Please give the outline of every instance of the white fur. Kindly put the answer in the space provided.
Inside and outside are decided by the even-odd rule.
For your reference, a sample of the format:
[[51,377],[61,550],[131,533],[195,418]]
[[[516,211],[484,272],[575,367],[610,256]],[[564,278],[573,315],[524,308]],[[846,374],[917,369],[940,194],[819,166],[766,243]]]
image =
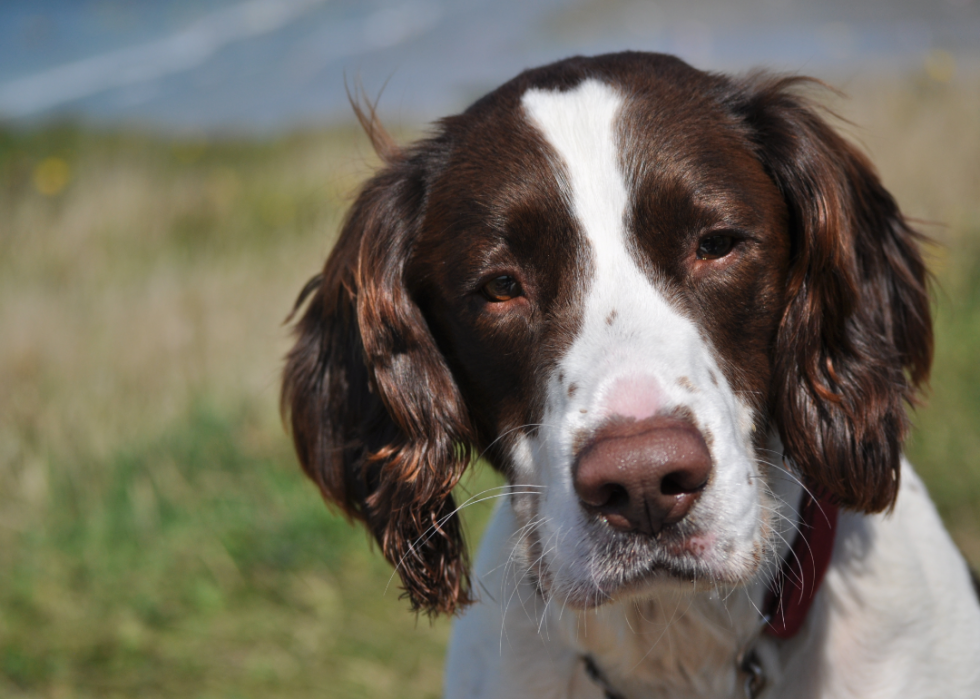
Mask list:
[[[756,645],[769,683],[762,699],[974,699],[980,696],[980,614],[966,567],[912,467],[903,462],[901,490],[893,514],[871,516],[842,513],[832,563],[801,633],[785,643],[763,636]],[[725,600],[709,592],[688,596],[661,594],[637,605],[632,600],[581,613],[545,604],[526,580],[507,572],[518,526],[511,506],[501,504],[486,534],[474,571],[481,600],[456,622],[447,660],[445,695],[446,699],[500,699],[529,696],[538,699],[601,699],[602,693],[584,674],[583,653],[591,654],[618,690],[628,697],[711,699],[742,697],[734,668],[738,645],[758,630],[747,594],[736,592]]]
[[[482,545],[474,573],[478,602],[457,621],[449,653],[445,689],[447,698],[601,699],[603,693],[585,674],[581,655],[590,654],[626,697],[742,697],[735,656],[760,631],[759,607],[774,569],[768,563],[779,561],[790,536],[801,491],[791,475],[754,454],[750,441],[756,417],[725,380],[714,350],[692,322],[668,301],[662,281],[645,274],[631,255],[626,222],[631,190],[622,173],[618,120],[624,98],[612,87],[589,79],[571,91],[528,90],[522,101],[526,117],[553,151],[555,175],[591,256],[592,277],[582,280],[585,301],[581,329],[549,378],[542,425],[532,437],[520,438],[513,449],[518,493],[499,508]],[[980,607],[975,603],[967,570],[911,467],[905,464],[897,506],[891,515],[861,516],[842,513],[832,565],[801,633],[786,643],[763,637],[755,645],[770,683],[762,696],[817,699],[941,697],[945,699],[980,697]],[[691,412],[700,428],[711,432],[712,480],[688,516],[699,522],[698,554],[710,580],[731,580],[730,586],[657,580],[655,585],[624,588],[602,574],[610,554],[602,524],[588,519],[579,504],[571,479],[576,436],[595,429],[612,413],[639,418],[681,407]],[[782,451],[774,437],[772,451]]]
[[556,154],[555,175],[571,203],[572,214],[591,251],[594,273],[587,290],[581,331],[550,377],[541,429],[512,455],[520,467],[520,483],[542,487],[541,495],[518,496],[516,510],[522,525],[535,522],[522,543],[546,573],[544,581],[550,595],[577,607],[600,603],[617,593],[615,582],[602,576],[606,531],[587,520],[574,491],[572,479],[573,446],[578,434],[595,429],[613,412],[639,418],[683,407],[691,411],[701,429],[710,431],[714,474],[692,513],[702,525],[702,534],[690,544],[703,547],[699,560],[715,579],[745,580],[753,574],[761,551],[767,550],[774,506],[749,447],[753,419],[750,410],[729,387],[711,349],[692,322],[669,304],[657,282],[645,276],[629,253],[625,223],[630,197],[620,166],[617,120],[623,99],[611,86],[590,79],[568,92],[528,91],[522,101],[528,118]]

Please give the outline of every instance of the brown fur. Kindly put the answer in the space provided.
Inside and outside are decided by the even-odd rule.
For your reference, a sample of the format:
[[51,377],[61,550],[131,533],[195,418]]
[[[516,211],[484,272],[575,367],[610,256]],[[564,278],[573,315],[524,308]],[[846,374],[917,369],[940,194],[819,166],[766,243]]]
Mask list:
[[469,587],[467,558],[451,493],[469,458],[464,446],[473,441],[459,394],[418,310],[405,291],[402,272],[418,219],[423,188],[419,180],[419,150],[395,156],[388,166],[365,186],[345,223],[339,240],[322,273],[306,285],[296,304],[298,309],[309,296],[308,306],[296,326],[297,343],[287,357],[281,404],[289,418],[298,457],[306,473],[318,484],[326,499],[339,505],[346,514],[364,521],[377,539],[386,558],[396,566],[414,608],[449,614],[468,599]]
[[[322,273],[307,283],[297,302],[296,343],[287,358],[281,399],[300,462],[328,500],[368,526],[399,573],[414,609],[450,614],[470,601],[467,556],[451,493],[476,446],[506,475],[508,435],[540,422],[544,378],[578,330],[581,282],[592,264],[553,178],[552,155],[520,118],[519,96],[531,85],[563,90],[590,76],[631,87],[627,132],[642,151],[665,159],[653,170],[640,161],[626,164],[645,205],[630,215],[642,267],[667,279],[672,292],[718,350],[728,379],[778,428],[787,451],[809,483],[831,493],[843,506],[870,513],[890,507],[897,493],[899,456],[908,427],[905,406],[929,374],[932,336],[924,266],[911,230],[865,157],[832,130],[798,91],[801,79],[755,76],[741,81],[702,73],[668,56],[628,54],[572,59],[522,74],[458,116],[443,121],[433,137],[400,151],[379,127],[372,108],[356,110],[386,164],[362,189]],[[704,279],[681,262],[700,231],[730,219],[755,231],[737,265]],[[478,290],[487,279],[502,274],[514,275],[527,295],[491,307]],[[643,99],[652,97],[666,109],[643,111]],[[714,190],[697,190],[701,181],[718,183]],[[670,148],[656,148],[659,133]]]
[[846,507],[869,513],[891,508],[898,491],[900,454],[909,424],[905,409],[928,376],[934,349],[926,270],[918,247],[921,237],[910,227],[864,155],[834,132],[807,101],[793,92],[805,79],[760,77],[749,79],[731,105],[755,132],[759,156],[784,195],[791,212],[790,233],[794,250],[785,295],[785,308],[773,353],[772,411],[786,450],[808,481],[823,488]]

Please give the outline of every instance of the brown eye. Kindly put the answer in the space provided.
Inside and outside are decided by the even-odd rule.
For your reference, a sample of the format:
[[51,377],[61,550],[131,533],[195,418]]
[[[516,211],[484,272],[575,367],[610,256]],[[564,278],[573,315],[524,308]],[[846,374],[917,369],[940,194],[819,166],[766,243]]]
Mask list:
[[486,283],[482,289],[483,294],[490,302],[505,302],[517,297],[522,296],[523,292],[519,283],[514,277],[507,275],[503,275],[495,278]]
[[701,260],[712,260],[721,258],[727,255],[734,248],[735,240],[732,236],[726,235],[710,235],[701,239],[697,251],[697,258]]

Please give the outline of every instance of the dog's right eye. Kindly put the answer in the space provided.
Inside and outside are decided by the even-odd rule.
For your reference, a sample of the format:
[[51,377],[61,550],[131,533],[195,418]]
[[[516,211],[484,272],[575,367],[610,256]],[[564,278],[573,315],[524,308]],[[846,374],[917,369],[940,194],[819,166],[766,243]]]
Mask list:
[[697,251],[697,258],[700,260],[713,260],[725,257],[735,247],[736,239],[730,235],[717,234],[707,236],[701,239]]
[[489,301],[497,303],[505,302],[523,295],[520,283],[513,277],[509,275],[501,275],[487,282],[482,288],[482,293]]

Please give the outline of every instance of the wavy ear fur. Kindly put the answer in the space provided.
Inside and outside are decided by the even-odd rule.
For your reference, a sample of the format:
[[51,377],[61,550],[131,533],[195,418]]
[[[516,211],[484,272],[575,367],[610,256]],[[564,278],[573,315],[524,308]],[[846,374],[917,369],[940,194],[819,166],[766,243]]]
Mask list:
[[901,449],[909,426],[905,405],[913,402],[916,390],[928,379],[933,347],[926,270],[918,247],[921,237],[911,229],[865,156],[828,126],[805,100],[792,92],[804,78],[750,78],[734,107],[753,131],[758,154],[785,197],[789,210],[793,257],[787,283],[785,310],[774,348],[774,393],[770,400],[785,449],[809,483],[825,490],[844,506],[866,512],[882,511],[893,505],[898,490]]
[[414,609],[434,613],[450,613],[469,602],[468,563],[459,520],[451,493],[467,464],[471,430],[457,389],[420,312],[406,289],[405,268],[420,227],[426,194],[426,164],[431,161],[434,143],[425,144],[408,153],[388,152],[388,165],[364,187],[346,220],[339,239],[324,268],[301,292],[294,313],[310,298],[305,311],[295,327],[296,343],[286,359],[281,400],[304,471],[317,483],[326,499],[340,506],[347,515],[364,521],[379,543],[386,558],[396,567]]

